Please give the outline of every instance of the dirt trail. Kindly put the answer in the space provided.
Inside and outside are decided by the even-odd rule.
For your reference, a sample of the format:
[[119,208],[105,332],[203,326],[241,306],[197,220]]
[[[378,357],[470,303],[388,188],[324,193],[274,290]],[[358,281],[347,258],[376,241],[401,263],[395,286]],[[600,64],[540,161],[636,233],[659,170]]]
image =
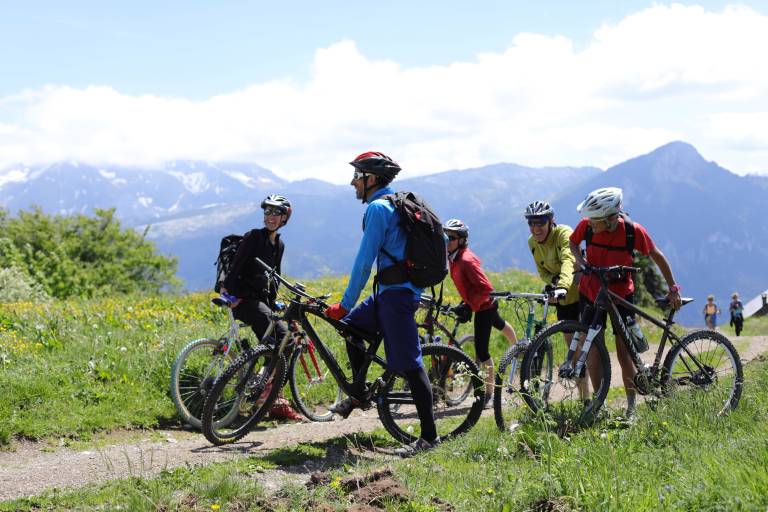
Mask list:
[[[276,428],[258,429],[236,444],[223,447],[212,447],[202,436],[179,430],[161,430],[148,432],[139,440],[121,443],[116,436],[115,444],[79,450],[63,447],[53,449],[49,443],[21,442],[14,446],[14,451],[0,452],[0,501],[39,494],[47,489],[76,487],[129,476],[150,477],[165,469],[188,465],[195,465],[266,453],[277,448],[294,445],[300,442],[317,442],[353,433],[371,431],[381,425],[374,407],[366,411],[355,411],[349,419],[322,423],[283,424]],[[322,461],[299,468],[300,476],[294,471],[269,470],[260,475],[260,483],[269,489],[278,489],[289,481],[307,480],[311,472],[321,469]],[[768,351],[768,336],[733,338],[744,363]],[[614,371],[612,385],[621,386],[620,371]],[[492,415],[492,411],[485,411],[484,415]]]

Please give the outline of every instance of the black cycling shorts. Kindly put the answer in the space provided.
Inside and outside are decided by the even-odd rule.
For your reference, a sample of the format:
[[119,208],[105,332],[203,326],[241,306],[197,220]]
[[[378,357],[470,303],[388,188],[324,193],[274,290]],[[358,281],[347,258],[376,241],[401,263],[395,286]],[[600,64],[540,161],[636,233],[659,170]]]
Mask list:
[[556,309],[557,313],[557,318],[559,321],[564,320],[571,320],[578,321],[580,317],[580,302],[574,302],[574,303],[566,305],[555,304]]
[[[239,305],[233,309],[233,314],[235,318],[250,326],[254,333],[261,343],[268,343],[263,338],[270,324],[272,311],[267,303],[253,299],[243,299]],[[275,324],[275,328],[271,334],[272,341],[281,340],[287,331],[287,325],[281,321]]]
[[[584,324],[589,325],[591,324],[594,314],[594,304],[585,295],[580,295],[580,299],[579,304],[581,320]],[[616,305],[620,316],[625,319],[629,317],[635,318],[635,313],[618,304]],[[606,321],[607,311],[602,311],[599,323],[604,326],[606,325]],[[634,292],[624,297],[626,301],[634,304]],[[614,332],[622,332],[616,326],[614,326]]]
[[475,313],[474,328],[476,359],[481,362],[488,361],[491,357],[489,351],[489,340],[492,327],[498,330],[502,330],[505,326],[506,322],[500,316],[498,312],[498,304],[494,304],[492,308]]

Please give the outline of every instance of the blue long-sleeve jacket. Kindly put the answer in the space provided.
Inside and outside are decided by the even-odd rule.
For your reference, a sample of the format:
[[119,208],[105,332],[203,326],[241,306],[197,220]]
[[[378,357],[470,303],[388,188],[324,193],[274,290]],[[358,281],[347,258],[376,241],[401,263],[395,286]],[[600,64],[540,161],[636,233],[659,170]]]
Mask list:
[[[352,309],[357,301],[363,288],[368,280],[373,262],[377,259],[377,268],[380,270],[396,264],[382,250],[382,248],[400,261],[405,258],[406,238],[406,233],[398,224],[399,219],[394,207],[389,200],[381,199],[384,195],[395,193],[390,187],[383,187],[375,192],[370,199],[364,215],[364,229],[357,256],[353,265],[348,285],[341,301],[342,306],[348,311]],[[418,299],[423,290],[408,282],[391,285],[379,285],[379,293],[391,288],[408,288],[414,292],[414,301]]]

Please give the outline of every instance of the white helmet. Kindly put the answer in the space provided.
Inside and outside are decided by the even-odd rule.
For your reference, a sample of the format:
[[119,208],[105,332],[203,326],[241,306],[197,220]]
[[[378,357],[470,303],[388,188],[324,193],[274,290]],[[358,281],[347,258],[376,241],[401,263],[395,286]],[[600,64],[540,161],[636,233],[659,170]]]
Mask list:
[[608,187],[595,190],[588,194],[582,202],[577,207],[577,211],[581,213],[588,218],[602,218],[617,214],[622,210],[622,189],[615,187]]

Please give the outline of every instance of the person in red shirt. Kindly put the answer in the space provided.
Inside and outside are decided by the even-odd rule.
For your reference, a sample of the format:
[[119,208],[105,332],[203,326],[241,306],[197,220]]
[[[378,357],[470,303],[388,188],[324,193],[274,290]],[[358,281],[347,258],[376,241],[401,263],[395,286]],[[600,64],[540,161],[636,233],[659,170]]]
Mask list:
[[486,378],[486,408],[491,404],[494,387],[493,361],[489,352],[489,341],[492,327],[500,330],[510,343],[516,343],[517,339],[513,327],[501,318],[498,312],[498,305],[489,295],[494,289],[481,268],[481,261],[468,247],[468,227],[462,220],[452,219],[444,224],[443,228],[448,238],[448,251],[451,277],[464,303],[458,306],[459,311],[469,309],[475,313],[474,326],[474,338],[477,362],[479,361]]
[[[569,241],[569,246],[576,260],[577,267],[582,267],[586,264],[598,267],[617,265],[633,266],[634,262],[633,252],[627,246],[626,222],[632,222],[634,229],[634,250],[649,256],[659,268],[669,287],[668,297],[674,310],[681,306],[680,286],[676,284],[671,268],[664,254],[656,246],[644,227],[637,223],[630,221],[622,212],[622,189],[613,187],[598,189],[590,193],[576,209],[585,216],[574,229]],[[616,334],[617,357],[621,367],[627,400],[627,417],[631,417],[635,414],[636,400],[636,392],[633,380],[636,373],[632,360],[620,335]],[[583,321],[591,319],[594,312],[592,308],[600,288],[598,276],[588,274],[581,277],[579,288]],[[629,274],[626,279],[609,284],[609,289],[629,302],[633,302],[634,292],[634,282]],[[592,232],[591,240],[586,243],[586,260],[581,254],[580,243],[587,240],[588,226]],[[633,313],[619,306],[619,313],[624,317],[634,317]],[[592,359],[591,353],[587,364],[597,364]],[[614,333],[618,331],[614,326]]]

